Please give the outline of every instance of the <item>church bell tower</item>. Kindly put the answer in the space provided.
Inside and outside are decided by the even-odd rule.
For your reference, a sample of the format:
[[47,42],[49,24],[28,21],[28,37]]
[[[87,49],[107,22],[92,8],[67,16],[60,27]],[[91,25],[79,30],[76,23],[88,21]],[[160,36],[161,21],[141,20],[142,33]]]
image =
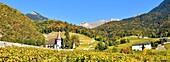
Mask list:
[[62,42],[61,40],[60,31],[59,31],[56,39],[55,40],[54,49],[63,49],[60,47],[62,47],[61,43],[62,45],[61,41]]

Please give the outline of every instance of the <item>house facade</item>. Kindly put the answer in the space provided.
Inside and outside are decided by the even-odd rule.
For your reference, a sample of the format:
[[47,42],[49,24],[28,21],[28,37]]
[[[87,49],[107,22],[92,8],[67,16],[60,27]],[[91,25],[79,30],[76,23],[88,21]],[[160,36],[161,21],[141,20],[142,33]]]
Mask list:
[[142,51],[142,44],[133,44],[132,46],[132,50],[137,51]]
[[143,43],[144,47],[144,49],[152,49],[151,43],[149,42],[145,42],[147,43]]
[[152,49],[151,43],[149,42],[144,42],[146,43],[137,44],[133,44],[132,46],[132,50],[137,51],[142,51],[144,49]]

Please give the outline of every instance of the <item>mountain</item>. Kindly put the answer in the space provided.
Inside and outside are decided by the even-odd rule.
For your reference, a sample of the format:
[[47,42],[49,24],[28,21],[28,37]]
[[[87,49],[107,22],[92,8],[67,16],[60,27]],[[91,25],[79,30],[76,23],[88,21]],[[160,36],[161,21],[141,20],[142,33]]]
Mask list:
[[47,20],[49,19],[45,17],[34,11],[34,12],[26,14],[26,16],[30,17],[29,18],[33,20],[38,20],[36,21],[41,20]]
[[122,37],[134,35],[143,36],[153,37],[153,38],[157,37],[170,36],[170,29],[168,30],[169,29],[164,30],[166,29],[162,29],[166,27],[170,24],[165,23],[168,22],[170,19],[170,15],[169,17],[170,11],[170,0],[164,0],[159,6],[151,10],[150,12],[143,14],[133,17],[121,20],[122,21],[117,22],[113,21],[102,25],[93,29],[98,30],[100,30],[106,32],[102,35],[100,36],[111,38],[118,37]]
[[103,24],[113,21],[120,21],[120,19],[113,18],[109,20],[100,20],[96,22],[84,22],[78,25],[79,26],[81,26],[92,29],[93,28],[97,27]]
[[159,6],[151,10],[149,13],[153,12],[160,13],[163,15],[165,15],[170,14],[170,0],[164,0]]
[[0,13],[0,34],[2,38],[0,38],[1,41],[15,42],[20,43],[34,45],[44,45],[45,43],[45,39],[43,35],[39,32],[38,28],[32,20],[31,20],[26,16],[17,10],[2,3],[0,3],[0,10],[1,8]]

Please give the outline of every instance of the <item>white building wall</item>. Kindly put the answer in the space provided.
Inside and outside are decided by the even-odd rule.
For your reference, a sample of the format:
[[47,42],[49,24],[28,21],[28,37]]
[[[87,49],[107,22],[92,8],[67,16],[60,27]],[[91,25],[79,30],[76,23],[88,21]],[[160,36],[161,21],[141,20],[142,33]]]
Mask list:
[[144,45],[145,49],[152,49],[151,44],[147,45]]
[[142,45],[135,45],[137,46],[132,46],[132,50],[138,51],[136,50],[141,51],[142,51]]
[[61,40],[57,40],[57,49],[61,49],[62,44],[61,46]]

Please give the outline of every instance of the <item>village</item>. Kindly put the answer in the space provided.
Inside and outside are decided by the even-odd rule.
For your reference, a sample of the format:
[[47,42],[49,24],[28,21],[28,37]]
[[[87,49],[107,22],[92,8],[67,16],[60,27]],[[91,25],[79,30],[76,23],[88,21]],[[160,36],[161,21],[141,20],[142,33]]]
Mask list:
[[[46,45],[44,47],[42,46],[37,46],[22,44],[18,43],[14,43],[10,42],[0,41],[0,46],[2,47],[11,46],[26,47],[40,48],[54,50],[68,50],[68,51],[72,50],[72,51],[76,49],[77,45],[76,47],[75,43],[71,43],[73,44],[71,49],[66,48],[62,48],[63,44],[62,46],[63,38],[61,38],[60,30],[56,35],[58,36],[55,38],[50,39],[46,41]],[[145,49],[149,50],[152,49],[158,50],[158,52],[164,51],[166,50],[166,47],[163,45],[170,43],[169,39],[167,38],[169,37],[161,37],[163,38],[159,38],[159,40],[154,42],[152,42],[148,40],[149,41],[145,41],[142,43],[136,43],[131,45],[131,50],[136,51],[141,51]],[[82,50],[88,50],[93,46],[92,43],[95,42],[97,42],[93,39],[94,40],[90,43],[87,44],[90,45],[85,48],[80,49]],[[138,39],[148,39],[148,37],[142,36],[138,36]],[[1,36],[2,38],[2,35]],[[161,51],[160,50],[161,48]]]

